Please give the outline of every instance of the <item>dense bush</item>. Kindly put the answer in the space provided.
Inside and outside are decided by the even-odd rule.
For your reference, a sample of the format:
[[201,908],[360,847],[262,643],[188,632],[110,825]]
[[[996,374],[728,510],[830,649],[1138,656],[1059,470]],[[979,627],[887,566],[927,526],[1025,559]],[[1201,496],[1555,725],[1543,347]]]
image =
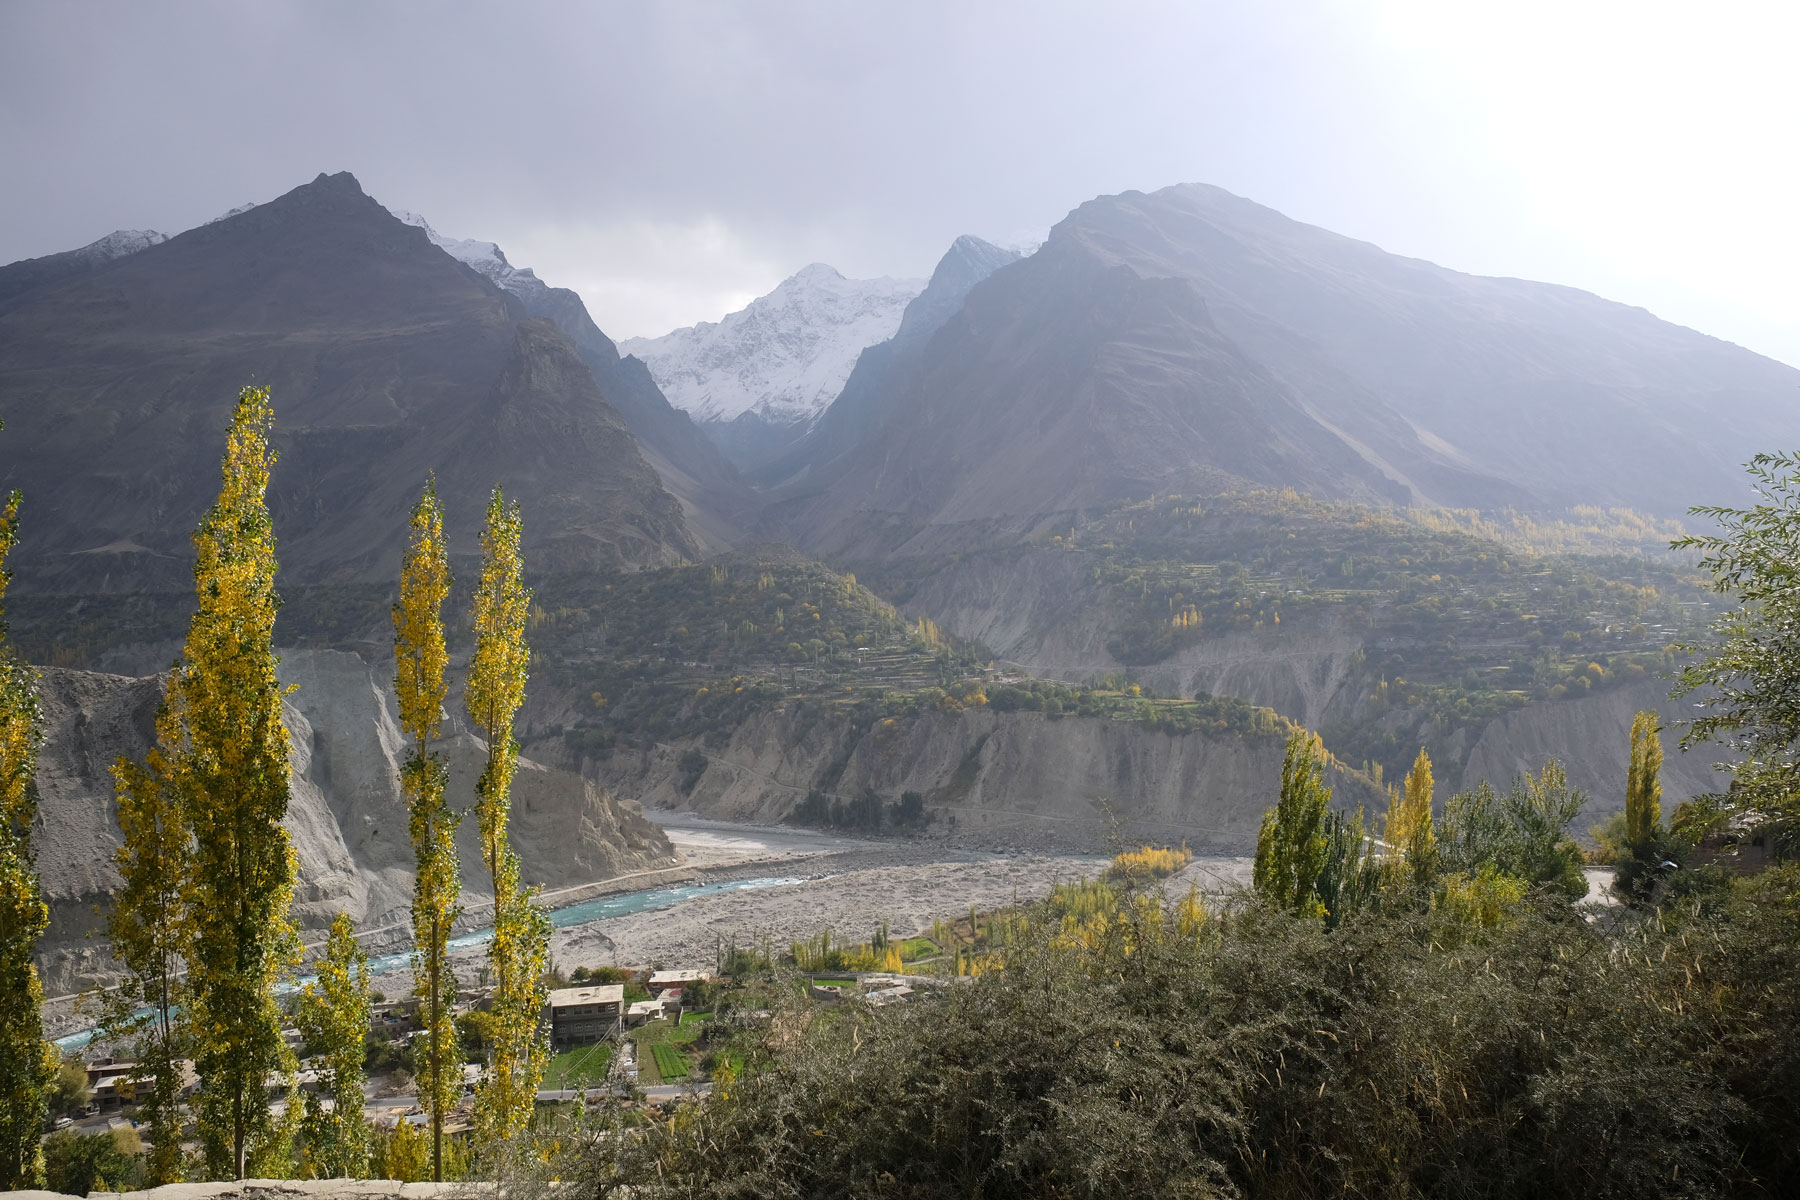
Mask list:
[[589,1130],[578,1171],[596,1195],[758,1197],[1458,1196],[1783,1195],[1800,1180],[1800,1119],[1790,1100],[1800,1082],[1800,923],[1793,874],[1775,874],[1728,894],[1610,928],[1584,920],[1549,892],[1509,903],[1493,929],[1450,908],[1358,915],[1335,928],[1251,906],[1183,933],[1154,906],[1124,905],[1099,944],[1074,943],[1051,932],[1013,939],[1004,968],[873,1013],[849,1008],[807,1025],[803,1010],[775,1014],[761,1065],[671,1122]]
[[125,1191],[137,1188],[142,1176],[142,1166],[138,1154],[142,1148],[135,1133],[128,1129],[116,1134],[111,1131],[85,1134],[65,1129],[52,1134],[44,1140],[47,1189],[80,1197],[95,1191]]

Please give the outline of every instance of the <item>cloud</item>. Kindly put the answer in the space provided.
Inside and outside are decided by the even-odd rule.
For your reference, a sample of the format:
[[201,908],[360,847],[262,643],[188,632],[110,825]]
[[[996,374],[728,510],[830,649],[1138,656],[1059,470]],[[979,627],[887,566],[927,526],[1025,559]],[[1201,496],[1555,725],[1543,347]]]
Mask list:
[[696,0],[680,4],[197,2],[176,7],[105,1],[72,5],[25,1],[0,6],[0,151],[12,175],[0,195],[0,261],[74,247],[116,228],[185,229],[253,196],[272,197],[324,171],[351,170],[383,202],[420,210],[445,232],[497,241],[514,260],[585,293],[608,331],[632,334],[708,318],[815,259],[854,275],[923,275],[961,232],[1015,241],[1098,193],[1210,181],[1314,223],[1453,267],[1571,282],[1800,362],[1800,317],[1785,281],[1800,271],[1788,126],[1800,103],[1800,77],[1784,61],[1796,18],[1780,7],[1526,1],[1483,5],[1412,0],[1266,5],[1214,2],[840,4],[829,0]]

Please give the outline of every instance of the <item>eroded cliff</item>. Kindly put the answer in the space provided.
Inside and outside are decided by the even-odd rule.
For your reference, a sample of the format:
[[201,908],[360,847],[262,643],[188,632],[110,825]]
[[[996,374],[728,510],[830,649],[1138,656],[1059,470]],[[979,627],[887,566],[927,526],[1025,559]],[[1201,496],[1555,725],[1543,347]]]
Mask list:
[[[339,911],[350,913],[370,948],[400,943],[407,937],[413,859],[398,771],[404,753],[389,680],[355,653],[304,650],[285,653],[281,681],[299,686],[286,700],[285,717],[292,739],[290,805],[286,822],[301,867],[293,910],[305,941],[314,941]],[[149,748],[162,679],[45,668],[39,681],[46,736],[38,774],[40,796],[39,864],[52,922],[38,954],[49,994],[66,993],[109,978],[115,969],[104,939],[104,905],[119,881],[112,855],[121,842],[110,769],[118,755],[140,757]],[[619,801],[589,779],[526,760],[516,776],[511,830],[528,881],[553,892],[676,864],[666,836],[631,803]],[[466,807],[486,753],[484,744],[460,729],[440,744],[451,765],[451,798]],[[459,834],[467,921],[483,925],[491,896],[481,869],[473,821]]]

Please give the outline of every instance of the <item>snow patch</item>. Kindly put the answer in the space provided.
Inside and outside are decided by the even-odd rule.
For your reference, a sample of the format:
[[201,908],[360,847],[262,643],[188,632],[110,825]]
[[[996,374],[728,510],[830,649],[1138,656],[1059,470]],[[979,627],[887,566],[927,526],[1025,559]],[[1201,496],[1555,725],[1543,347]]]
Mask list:
[[75,253],[88,260],[97,263],[124,257],[168,240],[166,235],[152,230],[117,230],[79,249]]
[[245,213],[258,206],[257,202],[249,202],[233,208],[222,214],[204,223],[208,225],[217,223]]
[[829,265],[814,262],[800,270],[769,293],[717,322],[704,322],[655,338],[633,338],[619,343],[620,352],[641,358],[670,402],[701,420],[729,420],[752,411],[777,424],[814,421],[840,393],[861,351],[895,335],[907,304],[924,289],[924,280],[884,278],[851,281]]
[[422,215],[407,210],[389,209],[390,213],[402,222],[422,229],[433,244],[482,275],[503,290],[518,293],[543,285],[530,268],[517,268],[511,265],[496,243],[474,239],[449,238],[437,232]]

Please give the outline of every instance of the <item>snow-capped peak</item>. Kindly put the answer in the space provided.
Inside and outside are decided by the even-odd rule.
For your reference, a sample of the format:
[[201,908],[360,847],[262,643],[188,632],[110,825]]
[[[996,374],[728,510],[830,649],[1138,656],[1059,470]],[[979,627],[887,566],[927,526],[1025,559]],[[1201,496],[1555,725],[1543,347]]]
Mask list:
[[924,280],[883,278],[852,281],[825,263],[810,263],[767,294],[717,322],[704,322],[655,338],[634,338],[619,343],[620,352],[641,357],[670,402],[701,419],[731,420],[750,410],[776,423],[812,422],[837,397],[863,349],[894,336],[908,302],[923,289]]

